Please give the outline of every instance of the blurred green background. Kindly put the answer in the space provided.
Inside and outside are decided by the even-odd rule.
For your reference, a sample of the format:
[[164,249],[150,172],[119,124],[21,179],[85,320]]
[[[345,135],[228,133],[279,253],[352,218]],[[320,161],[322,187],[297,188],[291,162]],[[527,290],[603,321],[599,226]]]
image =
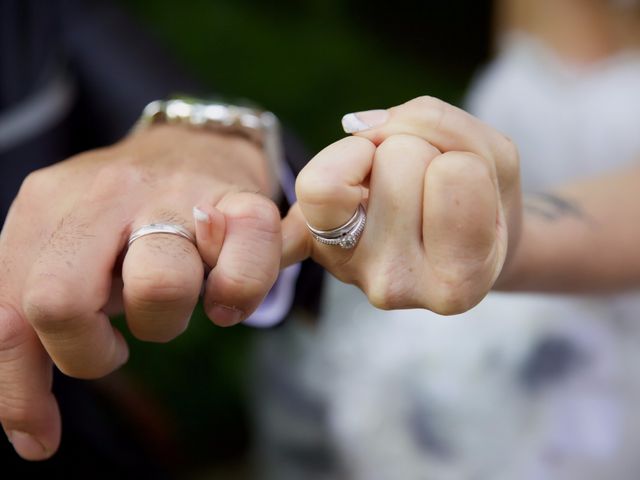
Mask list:
[[[354,0],[190,0],[178,2],[167,0],[121,0],[120,4],[167,47],[167,51],[215,93],[230,98],[247,99],[275,112],[307,145],[310,155],[344,135],[339,124],[342,114],[363,109],[388,107],[426,93],[460,105],[468,82],[489,55],[491,8],[487,0],[414,1],[400,0],[389,2]],[[146,402],[139,410],[152,444],[165,458],[167,467],[181,472],[181,477],[242,478],[251,442],[250,419],[247,402],[247,370],[252,341],[261,332],[243,327],[217,329],[197,310],[185,335],[166,345],[145,344],[129,337],[133,353],[124,373],[133,380]]]

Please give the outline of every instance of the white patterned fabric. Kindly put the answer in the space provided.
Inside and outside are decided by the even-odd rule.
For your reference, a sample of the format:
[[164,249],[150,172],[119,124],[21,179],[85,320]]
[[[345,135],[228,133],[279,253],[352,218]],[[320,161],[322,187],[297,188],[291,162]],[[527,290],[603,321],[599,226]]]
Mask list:
[[[322,316],[315,327],[301,318],[263,337],[256,359],[256,410],[259,433],[260,479],[442,480],[636,480],[640,471],[640,302],[636,294],[596,297],[492,294],[472,311],[451,318],[419,310],[384,312],[372,308],[357,289],[329,279]],[[541,190],[575,177],[595,174],[627,163],[640,155],[640,56],[629,52],[587,68],[569,67],[529,37],[511,36],[499,56],[476,81],[469,96],[470,110],[514,139],[520,148],[526,190]]]

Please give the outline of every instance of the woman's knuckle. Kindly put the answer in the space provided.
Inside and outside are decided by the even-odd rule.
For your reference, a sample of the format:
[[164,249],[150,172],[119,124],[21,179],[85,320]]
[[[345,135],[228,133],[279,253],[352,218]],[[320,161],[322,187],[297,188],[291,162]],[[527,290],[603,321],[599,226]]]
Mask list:
[[509,178],[513,178],[519,175],[519,152],[516,145],[509,137],[501,136],[500,146],[499,148],[501,173]]
[[226,292],[233,292],[233,296],[242,299],[250,299],[264,295],[275,281],[275,277],[264,269],[256,268],[251,270],[247,269],[231,271],[219,279],[219,290]]
[[462,313],[473,307],[478,301],[477,296],[467,280],[466,276],[453,274],[446,278],[436,282],[431,287],[433,293],[430,302],[430,310],[441,315],[454,315]]
[[406,269],[404,264],[400,262],[388,261],[383,261],[369,269],[366,282],[363,282],[366,294],[371,304],[377,308],[384,310],[388,310],[408,307],[412,303],[410,293],[409,280],[406,275]]
[[408,103],[411,107],[416,108],[423,123],[429,128],[436,131],[442,123],[450,107],[446,102],[431,96],[420,96]]

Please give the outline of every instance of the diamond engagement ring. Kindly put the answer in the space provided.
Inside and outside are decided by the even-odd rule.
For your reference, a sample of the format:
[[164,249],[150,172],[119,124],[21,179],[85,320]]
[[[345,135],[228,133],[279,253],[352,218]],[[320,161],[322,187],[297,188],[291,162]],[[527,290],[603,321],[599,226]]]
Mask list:
[[177,224],[153,223],[139,227],[131,233],[128,242],[128,247],[136,240],[144,236],[152,234],[170,234],[180,236],[190,241],[195,245],[195,239],[194,235],[181,225]]
[[365,226],[366,220],[366,212],[364,206],[360,205],[352,217],[343,225],[334,229],[328,230],[322,230],[314,228],[307,221],[307,226],[316,241],[326,245],[337,245],[344,249],[350,249],[356,246]]

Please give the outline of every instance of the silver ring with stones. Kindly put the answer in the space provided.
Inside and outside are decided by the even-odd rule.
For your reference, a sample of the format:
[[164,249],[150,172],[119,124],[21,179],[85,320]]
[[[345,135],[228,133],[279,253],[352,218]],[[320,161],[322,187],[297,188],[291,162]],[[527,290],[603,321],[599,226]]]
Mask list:
[[357,245],[358,241],[364,230],[366,221],[366,210],[361,203],[358,208],[350,219],[343,225],[334,229],[328,230],[321,230],[313,227],[307,221],[307,226],[315,240],[322,244],[339,246],[344,249],[349,249],[353,248]]

